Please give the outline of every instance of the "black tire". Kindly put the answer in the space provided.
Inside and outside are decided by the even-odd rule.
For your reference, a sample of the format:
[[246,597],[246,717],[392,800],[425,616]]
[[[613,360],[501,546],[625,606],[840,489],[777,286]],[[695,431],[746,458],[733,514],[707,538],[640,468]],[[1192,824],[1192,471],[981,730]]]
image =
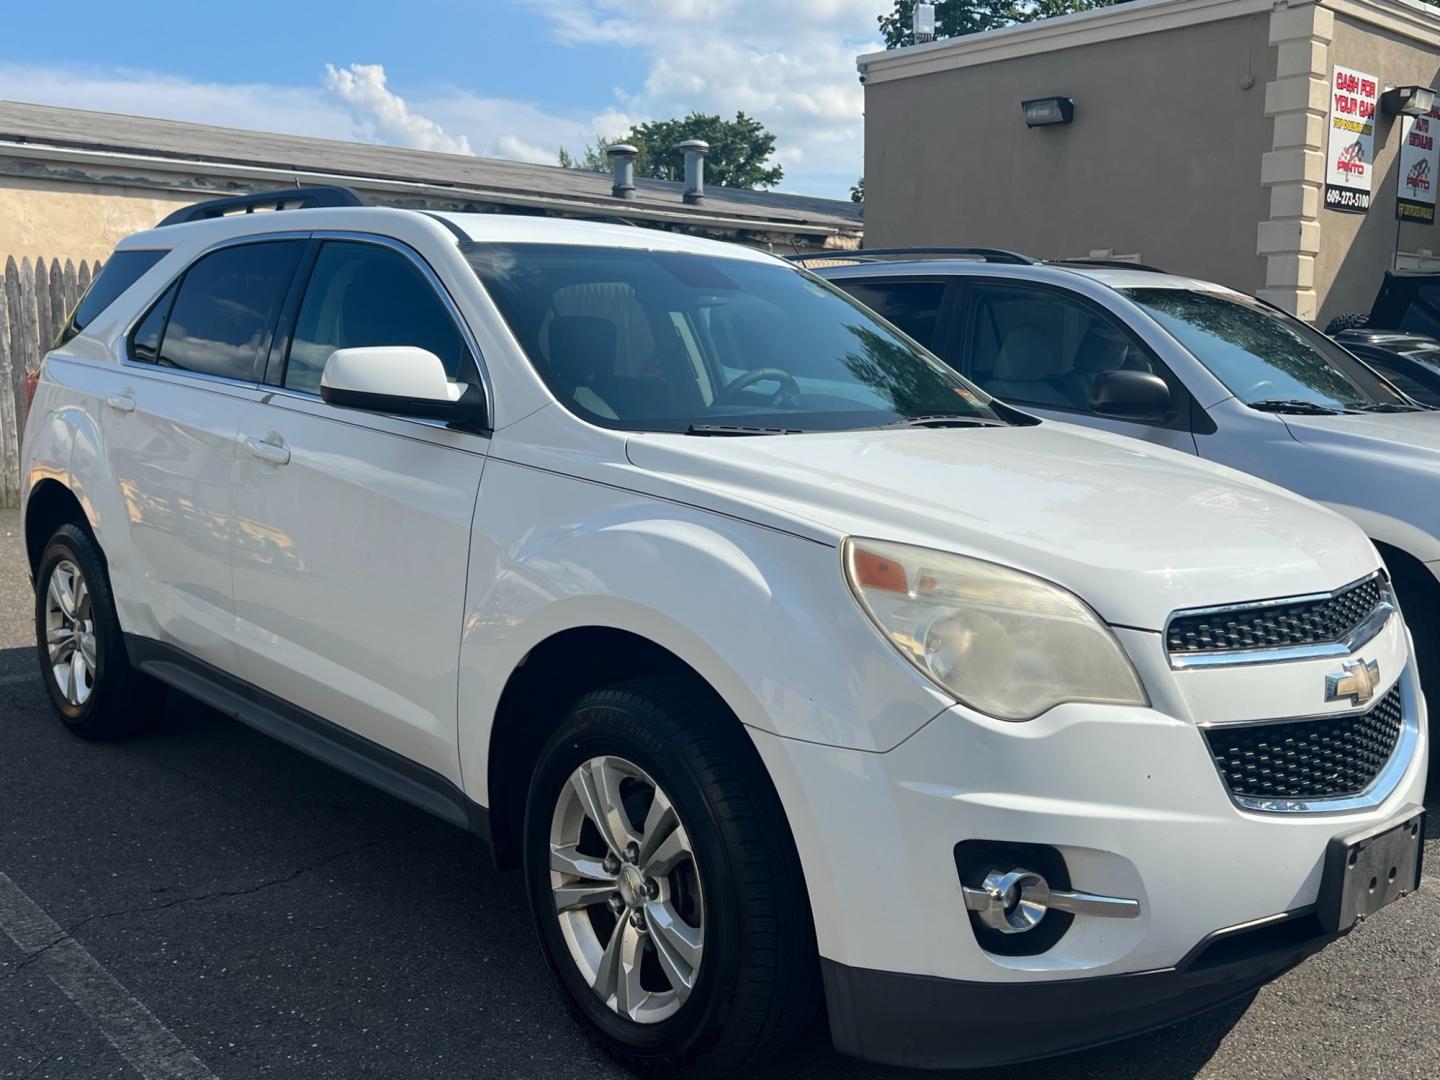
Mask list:
[[[1395,594],[1403,612],[1414,643],[1416,665],[1426,702],[1440,703],[1440,588],[1431,572],[1421,563],[1397,549],[1377,543],[1377,547],[1389,571]],[[1429,786],[1431,794],[1440,789],[1440,756],[1432,751],[1429,763]]]
[[1370,320],[1369,314],[1351,313],[1335,317],[1326,325],[1325,332],[1327,336],[1333,336],[1341,331],[1353,329],[1362,329],[1368,327]]
[[[37,569],[35,617],[38,655],[44,684],[56,713],[71,732],[86,738],[109,738],[133,732],[149,724],[163,704],[163,686],[131,666],[116,612],[105,563],[93,538],[81,528],[67,523],[56,530],[44,549]],[[94,642],[91,688],[83,703],[71,700],[57,678],[47,642],[51,583],[57,569],[67,563],[79,569],[89,596],[83,612]]]
[[[757,752],[734,719],[707,689],[685,679],[653,678],[625,683],[584,695],[572,705],[540,756],[529,788],[524,827],[524,859],[527,890],[545,959],[570,1007],[609,1053],[634,1070],[711,1077],[742,1075],[756,1061],[810,1030],[821,1001],[813,924],[798,858],[782,808]],[[557,917],[549,864],[552,817],[573,773],[583,763],[600,756],[617,756],[641,768],[667,794],[693,847],[693,865],[704,899],[704,951],[687,998],[671,1016],[645,1025],[619,1013],[600,998],[573,959]]]

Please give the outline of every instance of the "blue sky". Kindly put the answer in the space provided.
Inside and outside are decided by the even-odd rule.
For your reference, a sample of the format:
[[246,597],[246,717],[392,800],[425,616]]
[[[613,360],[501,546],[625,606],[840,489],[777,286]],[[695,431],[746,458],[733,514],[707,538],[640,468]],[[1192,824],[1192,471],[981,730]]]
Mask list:
[[561,144],[577,151],[596,134],[617,135],[632,122],[700,111],[754,114],[777,134],[786,190],[843,197],[861,171],[862,103],[853,57],[877,47],[876,16],[886,0],[544,0],[414,0],[406,5],[357,0],[341,5],[251,0],[243,5],[68,2],[63,5],[8,4],[0,47],[1,98],[550,162]]

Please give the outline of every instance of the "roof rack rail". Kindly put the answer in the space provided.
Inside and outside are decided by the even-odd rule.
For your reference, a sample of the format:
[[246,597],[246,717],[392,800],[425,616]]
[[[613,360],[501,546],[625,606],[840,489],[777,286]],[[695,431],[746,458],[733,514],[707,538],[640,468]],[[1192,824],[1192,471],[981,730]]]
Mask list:
[[1050,260],[1049,265],[1064,267],[1104,268],[1130,270],[1164,274],[1169,272],[1157,267],[1139,262],[1120,259],[1095,257],[1097,258],[1074,258]]
[[962,257],[982,260],[988,262],[1016,265],[1036,265],[1040,260],[1009,250],[984,247],[914,247],[908,248],[865,249],[853,251],[831,251],[787,256],[788,260],[802,265],[810,261],[839,260],[862,262],[877,261],[889,258],[931,258]]
[[217,218],[236,212],[252,213],[259,209],[276,210],[366,206],[366,201],[352,189],[339,186],[317,186],[274,190],[208,200],[176,210],[160,221],[155,228]]

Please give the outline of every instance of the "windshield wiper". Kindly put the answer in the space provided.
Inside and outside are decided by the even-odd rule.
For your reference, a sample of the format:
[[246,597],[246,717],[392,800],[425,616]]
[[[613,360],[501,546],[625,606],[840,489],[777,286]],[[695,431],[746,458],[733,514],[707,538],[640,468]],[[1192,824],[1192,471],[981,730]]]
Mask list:
[[804,429],[734,425],[706,424],[691,424],[684,433],[694,436],[719,436],[723,437],[788,435],[804,433]]
[[983,417],[966,416],[954,414],[935,414],[906,417],[881,426],[885,429],[921,427],[1004,427],[1009,425],[1001,420]]
[[1344,410],[1324,405],[1316,402],[1300,399],[1268,399],[1259,401],[1246,403],[1252,408],[1269,412],[1318,415],[1340,415]]
[[1351,407],[1359,411],[1374,413],[1407,413],[1419,411],[1424,411],[1424,407],[1417,404],[1413,405],[1395,402],[1381,402],[1356,405]]

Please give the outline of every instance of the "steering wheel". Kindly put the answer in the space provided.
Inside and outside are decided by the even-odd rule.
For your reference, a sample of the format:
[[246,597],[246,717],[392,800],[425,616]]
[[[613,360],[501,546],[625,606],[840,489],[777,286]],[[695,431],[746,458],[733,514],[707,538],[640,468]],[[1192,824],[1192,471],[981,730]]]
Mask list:
[[779,389],[771,398],[771,404],[777,404],[787,396],[798,397],[801,392],[797,382],[789,373],[781,369],[770,367],[753,369],[737,377],[719,391],[716,398],[716,403],[737,403],[733,400],[741,392],[758,383],[773,380],[780,384]]

